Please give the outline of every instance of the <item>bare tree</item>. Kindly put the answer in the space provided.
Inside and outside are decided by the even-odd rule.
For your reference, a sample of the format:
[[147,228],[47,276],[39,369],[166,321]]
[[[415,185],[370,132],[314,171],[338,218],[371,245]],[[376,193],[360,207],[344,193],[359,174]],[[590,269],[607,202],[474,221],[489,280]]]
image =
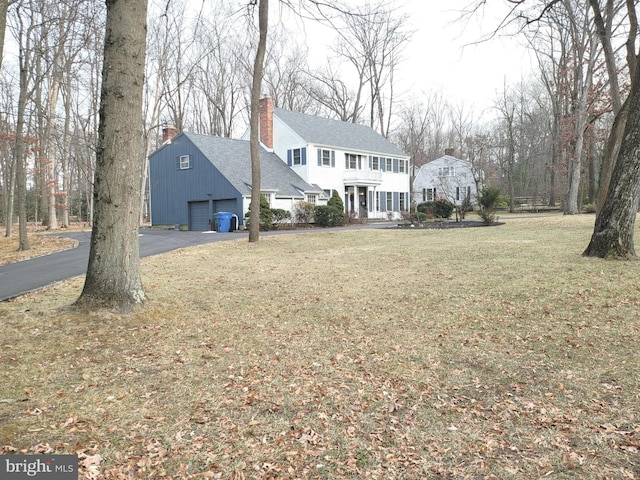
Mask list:
[[[27,136],[25,131],[27,120],[27,105],[40,83],[34,65],[38,61],[36,45],[42,38],[40,28],[43,24],[41,14],[35,1],[27,4],[19,4],[16,10],[15,21],[13,31],[19,45],[19,92],[16,112],[15,133],[15,143],[13,163],[15,170],[16,193],[18,202],[19,239],[19,250],[29,250],[30,246],[27,231],[27,213],[26,209],[27,179]],[[9,223],[12,223],[12,205],[9,205]],[[10,236],[11,230],[8,225],[7,236]]]
[[274,101],[275,105],[288,110],[309,113],[315,102],[307,93],[310,89],[307,62],[308,52],[293,42],[287,32],[276,30],[275,34],[270,32],[270,46],[267,51],[265,63],[264,82],[264,89]]
[[145,296],[140,274],[138,229],[140,200],[140,187],[143,149],[142,140],[143,135],[142,98],[145,67],[147,0],[107,0],[106,29],[100,112],[100,120],[94,192],[94,217],[88,267],[83,290],[75,305],[86,308],[114,308],[125,311],[144,302]]
[[597,35],[601,43],[608,76],[608,80],[612,111],[615,117],[607,143],[602,166],[599,184],[600,188],[597,202],[598,212],[604,203],[610,182],[613,168],[620,148],[626,120],[626,108],[623,112],[623,96],[620,86],[620,77],[617,55],[612,42],[614,31],[614,19],[620,18],[620,10],[626,8],[629,16],[629,25],[626,45],[627,61],[627,75],[635,69],[636,57],[634,48],[637,31],[637,21],[635,17],[635,7],[628,2],[610,0],[606,0],[605,9],[601,8],[598,0],[588,0],[593,12]]
[[327,117],[334,117],[342,121],[355,123],[361,116],[364,107],[359,102],[359,95],[341,78],[339,66],[334,65],[333,59],[328,59],[326,66],[316,71],[312,71],[307,73],[310,78],[309,82],[305,83],[307,96],[317,104],[321,106],[321,109]]
[[368,85],[369,95],[369,123],[372,128],[377,129],[385,138],[389,133],[394,97],[394,73],[401,59],[401,49],[411,37],[411,33],[406,28],[407,17],[398,15],[383,4],[373,5],[367,4],[344,17],[345,28],[336,28],[341,40],[337,50],[338,54],[349,61],[356,69],[359,81],[356,97],[355,111],[359,110],[360,100],[364,87]]
[[254,61],[253,72],[253,77],[251,89],[250,124],[250,145],[252,176],[252,183],[249,242],[257,242],[259,239],[260,217],[260,190],[261,180],[259,150],[260,152],[259,137],[259,102],[261,93],[262,81],[267,42],[268,20],[268,8],[269,4],[268,0],[255,0],[259,2],[258,10],[259,39]]
[[[609,76],[609,85],[615,85],[613,70],[616,64],[611,55],[617,50],[607,44],[614,38],[611,24],[615,12],[620,11],[620,16],[626,24],[626,39],[622,45],[626,49],[627,67],[631,81],[630,94],[618,110],[610,133],[605,155],[598,212],[591,241],[584,252],[584,256],[635,258],[633,234],[638,206],[638,191],[640,187],[640,87],[640,76],[637,66],[638,53],[636,45],[638,26],[638,19],[635,0],[624,0],[624,9],[621,1],[607,0],[603,10],[600,2],[589,0],[588,5],[593,13],[597,36],[603,49]],[[509,24],[512,20],[526,26],[536,24],[559,5],[566,6],[570,0],[551,0],[535,2],[523,0],[513,3],[512,15],[501,24]],[[583,93],[589,82],[588,76],[595,50],[593,43],[584,43],[583,53],[588,53],[587,78],[580,86]],[[484,2],[476,0],[472,11],[479,9]],[[613,110],[617,110],[615,94],[612,98]],[[611,181],[607,181],[607,170],[611,170]],[[585,19],[589,14],[583,10]],[[624,91],[619,85],[618,91]],[[580,22],[583,27],[587,22]]]
[[635,223],[640,199],[640,69],[636,68],[634,74],[631,92],[626,100],[628,109],[623,138],[612,173],[610,184],[604,203],[597,215],[594,230],[590,242],[582,255],[602,258],[611,257],[626,258],[635,257],[634,236]]
[[248,49],[248,40],[245,35],[239,34],[237,27],[237,14],[232,10],[225,8],[223,4],[218,4],[213,11],[214,21],[208,21],[208,16],[199,17],[196,26],[197,63],[193,73],[195,81],[193,99],[195,115],[199,122],[195,130],[212,135],[231,137],[236,129],[238,121],[245,110],[244,95],[248,87],[247,72],[251,67],[246,65],[244,52]]
[[505,154],[501,156],[501,162],[503,170],[506,174],[508,193],[510,198],[509,211],[513,213],[515,206],[515,180],[514,175],[516,159],[516,125],[518,109],[518,98],[515,92],[511,91],[505,86],[504,90],[496,102],[495,108],[499,111],[501,121],[503,124]]

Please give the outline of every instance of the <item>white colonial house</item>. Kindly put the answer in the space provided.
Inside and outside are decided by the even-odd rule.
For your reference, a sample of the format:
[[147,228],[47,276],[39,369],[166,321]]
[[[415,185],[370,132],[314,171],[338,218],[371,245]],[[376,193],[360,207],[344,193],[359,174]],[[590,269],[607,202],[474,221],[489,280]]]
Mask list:
[[481,186],[484,175],[482,171],[475,168],[471,162],[454,157],[454,149],[446,149],[444,156],[423,165],[416,172],[413,184],[413,201],[418,204],[440,198],[445,198],[456,205],[460,205],[468,198],[472,205],[478,204],[478,190]]
[[[322,190],[324,199],[329,198],[335,189],[342,197],[346,212],[360,219],[372,218],[376,219],[401,218],[400,212],[410,209],[410,190],[409,157],[391,142],[367,126],[303,114],[274,107],[273,100],[267,97],[260,100],[260,141],[265,148],[273,152],[307,183]],[[316,204],[319,199],[307,194],[307,201]],[[248,131],[243,138],[248,138]]]

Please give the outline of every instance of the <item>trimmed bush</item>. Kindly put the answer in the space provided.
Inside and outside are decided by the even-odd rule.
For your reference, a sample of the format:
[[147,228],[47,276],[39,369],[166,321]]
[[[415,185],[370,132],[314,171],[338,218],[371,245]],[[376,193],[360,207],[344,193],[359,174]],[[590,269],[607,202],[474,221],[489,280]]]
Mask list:
[[332,206],[327,205],[325,206],[316,206],[314,213],[315,222],[317,226],[323,227],[327,227],[340,226],[344,225],[345,221],[345,217],[344,212]]
[[286,210],[282,209],[276,209],[272,208],[271,211],[272,223],[275,225],[285,223],[290,223],[291,217],[292,217],[290,212]]
[[337,191],[333,190],[331,198],[327,201],[327,206],[334,209],[332,216],[332,226],[342,226],[345,224],[346,220],[345,210],[343,201],[341,197]]
[[425,202],[418,204],[417,211],[425,214],[430,217],[445,219],[450,218],[455,208],[454,204],[443,198],[440,198],[434,201]]
[[[263,231],[271,230],[273,228],[272,211],[266,198],[261,193],[260,200],[260,230]],[[249,207],[249,211],[245,214],[245,224],[248,229],[250,222],[250,213],[251,207]]]
[[322,227],[328,227],[333,226],[333,215],[335,211],[334,207],[327,206],[316,206],[314,214],[316,225]]

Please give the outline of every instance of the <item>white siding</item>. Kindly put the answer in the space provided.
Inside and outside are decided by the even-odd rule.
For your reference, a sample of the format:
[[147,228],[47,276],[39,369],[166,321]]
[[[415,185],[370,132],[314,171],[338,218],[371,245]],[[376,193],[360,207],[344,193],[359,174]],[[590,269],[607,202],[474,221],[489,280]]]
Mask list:
[[[478,196],[474,175],[473,165],[470,162],[449,156],[443,156],[420,167],[414,179],[413,192],[413,200],[418,204],[424,202],[424,190],[435,188],[437,197],[444,197],[453,203],[458,205],[462,203],[468,189],[470,188],[471,194],[471,203],[476,205]],[[444,167],[444,172],[455,173],[450,175],[441,175]]]
[[[406,209],[409,209],[410,178],[409,171],[409,157],[393,157],[406,163],[404,173],[372,171],[369,165],[369,156],[389,157],[370,151],[365,151],[338,149],[329,145],[320,145],[308,144],[280,119],[274,115],[273,122],[273,136],[274,152],[286,163],[289,149],[306,148],[306,165],[290,167],[310,185],[317,185],[323,190],[335,190],[340,194],[346,207],[345,186],[355,185],[366,187],[367,214],[368,218],[388,219],[387,211],[376,209],[375,200],[375,192],[393,192],[397,194],[402,193],[405,198]],[[318,166],[318,149],[330,150],[334,152],[335,161],[334,166]],[[362,155],[361,168],[355,171],[345,170],[345,157],[347,153],[351,154]],[[396,212],[392,217],[400,219],[400,213]],[[285,208],[274,205],[275,208]]]

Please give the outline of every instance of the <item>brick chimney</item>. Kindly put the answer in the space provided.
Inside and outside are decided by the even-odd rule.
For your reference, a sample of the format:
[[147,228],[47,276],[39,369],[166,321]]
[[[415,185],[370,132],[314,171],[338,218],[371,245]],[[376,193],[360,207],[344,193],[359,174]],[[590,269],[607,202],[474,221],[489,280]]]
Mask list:
[[265,97],[259,100],[259,113],[260,121],[259,125],[260,139],[261,143],[266,147],[272,149],[273,147],[273,110],[274,108],[273,99],[269,97]]
[[173,139],[178,133],[178,129],[174,127],[175,126],[169,124],[165,124],[162,129],[162,143],[164,143]]
[[444,153],[448,156],[455,156],[455,148],[451,147],[450,148],[446,148]]

